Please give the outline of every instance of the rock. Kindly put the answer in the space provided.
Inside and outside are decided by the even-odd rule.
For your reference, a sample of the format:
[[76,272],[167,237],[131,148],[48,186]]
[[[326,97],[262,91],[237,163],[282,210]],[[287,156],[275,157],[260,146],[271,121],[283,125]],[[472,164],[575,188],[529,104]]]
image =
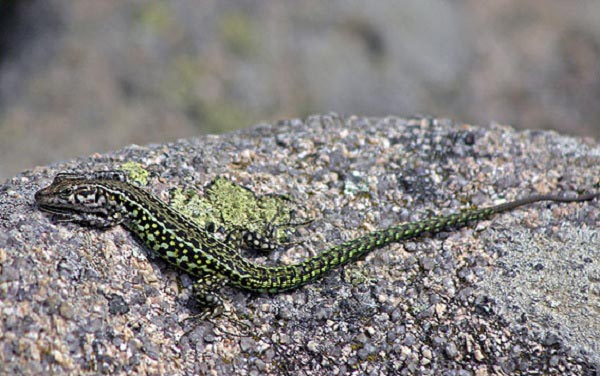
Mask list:
[[[230,374],[235,371],[247,374],[327,374],[330,369],[347,370],[362,369],[374,374],[407,367],[421,367],[436,375],[452,369],[481,374],[509,367],[544,373],[587,374],[600,362],[600,324],[590,312],[600,303],[592,285],[598,284],[598,251],[600,247],[598,201],[567,204],[537,204],[500,215],[475,226],[413,241],[417,246],[407,252],[400,243],[372,252],[365,260],[345,267],[362,278],[345,280],[339,271],[302,288],[282,294],[252,294],[230,288],[222,289],[229,313],[207,322],[189,317],[199,313],[177,282],[184,273],[149,255],[122,227],[101,231],[72,224],[57,223],[34,207],[33,193],[50,182],[57,172],[114,169],[133,162],[149,173],[146,189],[166,200],[175,188],[198,191],[216,176],[224,176],[261,194],[285,194],[313,220],[301,226],[302,239],[292,236],[291,248],[277,256],[294,262],[387,223],[396,223],[400,215],[416,220],[477,205],[484,206],[536,193],[567,193],[594,188],[600,174],[600,145],[548,132],[517,132],[506,126],[479,127],[437,119],[366,118],[331,114],[253,127],[225,135],[194,138],[163,145],[138,146],[25,171],[0,185],[0,365],[10,374],[49,373]],[[436,263],[431,269],[406,259],[424,256]],[[477,296],[485,294],[488,310],[477,309]],[[465,299],[447,289],[472,292]],[[545,303],[545,294],[561,304],[552,306]],[[427,350],[427,362],[412,357]],[[359,190],[343,190],[349,179]],[[387,299],[370,299],[375,289]],[[432,300],[444,305],[444,310],[435,310]],[[523,313],[527,315],[527,324],[518,324]],[[381,181],[393,189],[378,190]],[[321,318],[314,314],[325,310],[329,313]],[[430,347],[434,337],[439,347]]]

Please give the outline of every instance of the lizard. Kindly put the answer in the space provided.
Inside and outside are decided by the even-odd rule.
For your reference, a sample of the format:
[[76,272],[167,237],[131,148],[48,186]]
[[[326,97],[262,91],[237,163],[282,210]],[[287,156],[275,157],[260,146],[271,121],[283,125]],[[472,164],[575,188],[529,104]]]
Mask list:
[[[600,192],[585,193],[574,197],[565,197],[557,195],[534,195],[493,206],[476,209],[470,209],[452,214],[433,217],[418,221],[399,224],[367,234],[331,247],[296,264],[277,266],[266,266],[255,263],[242,255],[235,243],[219,238],[207,228],[199,226],[149,192],[128,182],[126,174],[121,171],[98,171],[84,174],[58,173],[51,184],[35,193],[35,200],[39,209],[54,215],[59,222],[74,222],[100,229],[121,225],[135,235],[143,244],[169,263],[195,277],[193,288],[195,296],[204,309],[203,317],[215,314],[223,304],[218,290],[225,284],[249,291],[267,293],[278,293],[298,288],[319,278],[333,269],[357,260],[374,250],[392,243],[452,229],[456,229],[529,204],[545,201],[566,203],[588,201],[600,197]],[[260,235],[246,239],[255,242],[261,242]]]

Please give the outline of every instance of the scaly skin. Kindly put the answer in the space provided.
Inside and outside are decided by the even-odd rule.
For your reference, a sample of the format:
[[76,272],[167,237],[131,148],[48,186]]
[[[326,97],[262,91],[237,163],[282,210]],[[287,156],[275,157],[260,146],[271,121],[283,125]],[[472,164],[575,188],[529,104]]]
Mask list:
[[297,264],[271,267],[258,265],[243,257],[231,243],[219,239],[207,229],[200,227],[150,193],[128,183],[124,173],[119,171],[105,171],[86,174],[58,174],[52,184],[36,193],[35,199],[40,210],[55,214],[59,221],[76,222],[99,228],[106,228],[121,224],[139,238],[145,245],[171,264],[186,271],[197,278],[195,289],[200,301],[209,306],[219,305],[220,299],[216,292],[221,285],[228,284],[250,291],[276,293],[297,288],[319,278],[330,270],[358,259],[374,250],[395,242],[418,237],[427,233],[434,234],[448,228],[457,228],[521,206],[541,201],[568,202],[588,201],[600,196],[600,193],[591,193],[571,198],[548,195],[537,195],[495,206],[467,211],[394,226],[367,234],[359,238],[341,243]]

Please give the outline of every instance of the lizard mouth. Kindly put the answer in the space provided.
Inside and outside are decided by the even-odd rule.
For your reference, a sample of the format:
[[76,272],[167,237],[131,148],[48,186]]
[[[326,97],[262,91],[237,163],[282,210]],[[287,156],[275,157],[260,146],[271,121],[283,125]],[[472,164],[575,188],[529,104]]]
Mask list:
[[63,208],[46,204],[37,204],[38,209],[45,212],[58,215],[63,215],[63,216],[69,213],[69,211],[67,208]]
[[39,210],[51,214],[54,221],[63,222],[77,222],[82,219],[81,215],[77,213],[74,213],[67,208],[59,207],[46,204],[38,204],[37,206]]

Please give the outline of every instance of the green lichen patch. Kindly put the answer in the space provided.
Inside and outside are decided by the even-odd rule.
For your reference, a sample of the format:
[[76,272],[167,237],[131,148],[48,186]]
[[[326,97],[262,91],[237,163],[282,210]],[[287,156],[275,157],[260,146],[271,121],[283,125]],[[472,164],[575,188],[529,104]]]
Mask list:
[[206,227],[213,227],[217,229],[224,229],[226,233],[236,230],[246,230],[263,236],[277,242],[287,241],[290,231],[294,226],[295,203],[286,196],[282,195],[257,195],[251,190],[222,177],[218,177],[212,181],[205,187],[203,196],[199,195],[194,191],[190,190],[184,191],[176,189],[171,192],[171,205],[177,210],[188,216],[201,226]]
[[370,276],[366,273],[365,269],[355,265],[350,266],[344,269],[342,275],[344,281],[351,284],[355,286],[361,285],[367,283],[374,283],[378,280]]
[[148,184],[148,179],[150,174],[147,170],[143,168],[142,164],[135,162],[127,162],[121,165],[121,170],[122,170],[128,173],[129,180],[138,184],[139,185],[144,186]]

